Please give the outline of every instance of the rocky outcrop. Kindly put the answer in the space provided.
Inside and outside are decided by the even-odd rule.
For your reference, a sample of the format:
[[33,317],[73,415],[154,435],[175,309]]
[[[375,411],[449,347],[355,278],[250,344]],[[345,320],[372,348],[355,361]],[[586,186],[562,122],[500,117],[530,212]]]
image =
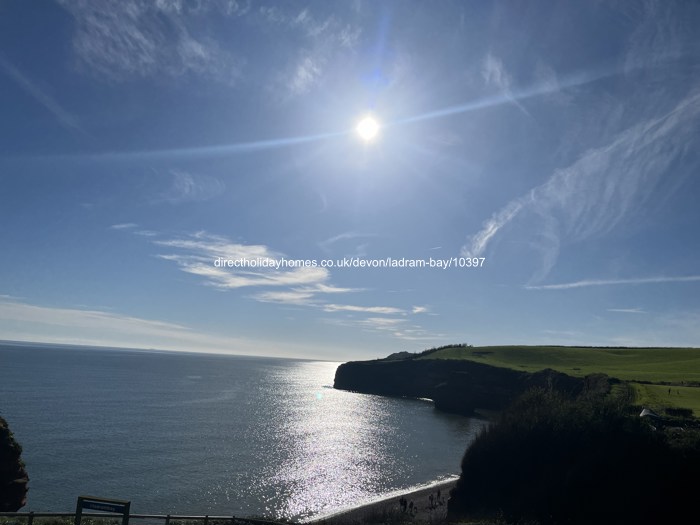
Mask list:
[[26,504],[28,476],[21,458],[22,448],[15,440],[4,418],[0,417],[0,512],[15,512]]
[[336,372],[334,387],[339,389],[378,395],[433,399],[436,408],[444,411],[466,415],[473,415],[475,409],[501,410],[510,405],[514,399],[531,387],[551,388],[571,396],[579,395],[586,388],[587,380],[573,377],[550,369],[532,373],[497,367],[466,360],[420,359],[403,359],[347,362],[339,366]]

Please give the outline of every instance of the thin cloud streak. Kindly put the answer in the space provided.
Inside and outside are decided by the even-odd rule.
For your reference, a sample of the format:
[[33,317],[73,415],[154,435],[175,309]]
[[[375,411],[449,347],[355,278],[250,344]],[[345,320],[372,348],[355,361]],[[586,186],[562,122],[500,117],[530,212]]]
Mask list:
[[445,338],[445,335],[440,333],[432,333],[416,325],[409,325],[405,318],[380,317],[369,317],[362,319],[326,319],[325,322],[335,325],[352,328],[359,328],[365,331],[385,334],[399,340],[411,342],[429,341],[434,342]]
[[359,232],[353,231],[349,231],[334,236],[324,240],[318,243],[319,247],[325,251],[329,251],[332,245],[336,244],[340,241],[350,240],[360,238],[377,237],[377,234],[367,234]]
[[362,306],[347,305],[327,304],[322,307],[327,312],[336,312],[341,311],[365,313],[384,314],[388,315],[406,313],[402,309],[393,307],[375,306],[366,307]]
[[294,290],[290,291],[269,291],[260,293],[251,297],[260,302],[301,306],[312,306],[314,299],[314,292],[308,291],[308,292]]
[[361,289],[353,288],[342,288],[324,284],[318,283],[312,286],[295,288],[288,291],[267,291],[253,295],[252,298],[261,302],[303,306],[322,306],[317,294],[337,294],[361,291]]
[[43,91],[12,64],[0,54],[0,69],[28,94],[48,110],[64,128],[70,131],[77,131],[85,135],[84,130],[79,126],[77,118],[67,111],[47,94]]
[[95,310],[86,310],[70,308],[59,308],[38,306],[10,299],[0,301],[0,319],[4,320],[36,323],[75,328],[88,328],[101,329],[138,335],[175,337],[175,333],[181,335],[190,332],[188,328],[177,324],[144,319]]
[[556,84],[550,82],[538,84],[531,87],[519,90],[505,92],[463,104],[440,109],[414,116],[404,118],[384,125],[384,127],[395,125],[407,124],[459,114],[497,106],[509,103],[515,103],[521,108],[519,101],[555,93],[562,90],[596,82],[603,79],[620,74],[615,68],[601,68],[601,69],[569,75],[562,81]]
[[[548,285],[525,286],[524,288],[530,290],[556,290],[580,288],[599,286],[636,285],[670,283],[693,282],[700,282],[700,275],[694,276],[670,277],[663,276],[643,278],[619,279],[584,280],[567,283],[552,284]],[[626,310],[618,309],[610,311],[630,311]]]

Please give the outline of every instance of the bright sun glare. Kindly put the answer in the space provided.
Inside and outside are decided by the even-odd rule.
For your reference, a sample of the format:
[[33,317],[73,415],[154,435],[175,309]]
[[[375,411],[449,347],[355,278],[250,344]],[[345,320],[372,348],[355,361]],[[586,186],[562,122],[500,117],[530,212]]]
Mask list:
[[377,135],[379,131],[380,126],[377,120],[372,116],[364,116],[359,122],[356,127],[356,131],[360,137],[362,139],[367,142],[372,141]]

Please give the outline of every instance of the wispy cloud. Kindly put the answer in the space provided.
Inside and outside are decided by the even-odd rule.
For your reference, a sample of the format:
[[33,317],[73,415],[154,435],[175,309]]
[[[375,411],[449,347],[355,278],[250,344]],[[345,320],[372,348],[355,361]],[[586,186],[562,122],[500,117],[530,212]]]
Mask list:
[[487,85],[495,85],[498,89],[505,90],[510,90],[511,77],[506,71],[502,61],[490,53],[488,53],[485,58],[482,65],[482,75]]
[[[330,283],[330,271],[326,268],[308,266],[264,245],[250,245],[233,242],[225,237],[202,232],[171,238],[156,237],[156,232],[147,231],[153,244],[169,252],[156,255],[161,259],[173,262],[184,272],[200,277],[204,285],[211,286],[221,290],[233,290],[241,288],[282,288],[282,290],[266,290],[248,296],[262,302],[314,306],[323,306],[325,296],[362,291],[357,288],[339,287]],[[215,264],[218,258],[235,262],[248,261],[246,266],[224,266]]]
[[77,118],[65,109],[42,89],[41,89],[16,67],[0,54],[0,70],[10,78],[29,95],[39,103],[54,116],[61,126],[68,130],[84,133]]
[[335,318],[331,319],[325,319],[324,321],[330,324],[352,328],[358,328],[366,331],[380,333],[399,340],[411,342],[424,342],[428,341],[433,342],[445,339],[445,334],[431,332],[418,325],[410,324],[405,317],[377,317],[371,316],[366,318],[356,319],[339,319]]
[[331,237],[320,242],[319,241],[319,246],[326,251],[328,251],[336,244],[343,241],[352,240],[362,238],[376,237],[376,234],[371,234],[353,231],[349,231]]
[[257,301],[291,305],[323,307],[322,298],[324,294],[340,294],[361,291],[361,289],[353,288],[343,288],[325,284],[318,283],[311,286],[301,287],[297,287],[287,291],[268,291],[259,293],[252,296]]
[[119,230],[126,230],[133,229],[138,227],[138,225],[134,223],[119,223],[110,226],[110,229]]
[[276,90],[280,90],[283,98],[290,98],[307,93],[322,82],[326,70],[344,53],[350,53],[356,47],[362,32],[359,26],[344,21],[334,15],[318,15],[309,8],[298,9],[284,4],[275,7],[261,6],[258,11],[258,15],[265,23],[277,26],[295,35],[301,43],[279,75],[277,81],[273,83]]
[[79,328],[94,328],[143,335],[149,335],[162,336],[168,334],[188,332],[188,328],[176,324],[115,314],[97,310],[86,310],[70,308],[61,308],[37,306],[9,299],[3,299],[0,303],[0,318],[6,320],[58,325],[66,327]]
[[467,257],[474,257],[482,255],[492,238],[520,212],[524,205],[521,199],[511,202],[485,222],[481,230],[472,236],[469,245],[465,245],[462,249],[462,254]]
[[580,331],[564,330],[558,330],[546,329],[541,332],[550,335],[561,336],[572,337],[579,337],[583,335]]
[[374,329],[387,330],[395,330],[401,325],[406,323],[405,319],[371,317],[366,319],[361,320],[357,323],[363,326]]
[[169,188],[155,200],[158,202],[168,202],[172,204],[180,204],[186,202],[199,202],[213,198],[222,193],[225,189],[225,184],[216,178],[204,175],[198,175],[179,170],[171,170],[170,174],[172,178]]
[[140,77],[162,74],[177,76],[189,73],[201,75],[230,84],[234,83],[240,75],[243,60],[222,49],[216,42],[206,38],[195,38],[191,33],[189,27],[198,16],[215,11],[224,16],[237,16],[246,12],[235,2],[192,2],[136,0],[114,0],[102,2],[93,2],[89,0],[59,0],[60,4],[76,19],[76,30],[73,40],[73,47],[80,64],[88,71],[113,80],[123,81],[135,76]]
[[290,290],[292,291],[269,291],[258,293],[252,297],[258,301],[280,304],[304,306],[312,305],[316,300],[314,291],[308,291]]
[[363,328],[375,331],[385,332],[398,339],[406,341],[434,341],[442,339],[445,335],[436,333],[432,333],[417,325],[409,324],[407,320],[399,318],[372,317],[358,321],[358,325],[362,326]]
[[[540,254],[542,265],[534,280],[544,278],[555,263],[562,242],[574,243],[605,234],[617,227],[648,203],[661,181],[675,161],[682,156],[689,146],[697,142],[697,124],[700,113],[700,92],[695,92],[682,99],[672,110],[659,117],[646,119],[618,134],[612,142],[602,147],[591,149],[572,165],[557,171],[543,184],[507,204],[483,225],[462,249],[462,254],[475,256],[483,254],[496,235],[517,219],[526,223],[528,240]],[[686,177],[687,173],[674,173],[673,177]]]
[[[636,285],[670,283],[695,282],[700,282],[700,276],[679,276],[675,277],[661,276],[641,278],[617,279],[601,279],[583,280],[566,283],[543,285],[531,285],[525,286],[526,289],[535,290],[555,290],[579,288],[599,286]],[[613,311],[624,311],[622,310],[610,310]]]
[[325,252],[329,254],[334,252],[338,253],[338,246],[342,250],[343,256],[352,257],[366,257],[369,243],[353,243],[349,242],[359,239],[364,239],[378,236],[375,234],[367,234],[359,232],[351,231],[336,235],[318,243],[319,247]]
[[398,314],[405,313],[405,311],[399,308],[382,306],[363,306],[349,305],[327,304],[322,307],[327,312],[336,312],[341,311],[380,314]]
[[298,60],[291,73],[289,81],[289,88],[292,94],[297,95],[307,92],[320,77],[326,61],[321,57],[310,54],[306,54]]
[[[429,312],[427,306],[414,306],[409,310],[393,306],[342,304],[328,301],[328,297],[364,291],[363,289],[337,286],[330,282],[330,273],[327,268],[299,265],[279,252],[275,251],[264,245],[250,245],[233,242],[225,237],[202,232],[169,238],[149,231],[149,241],[163,252],[156,257],[176,264],[180,270],[188,274],[197,276],[202,284],[224,291],[251,288],[255,290],[248,298],[259,302],[310,308],[332,314],[345,314],[355,317],[371,316],[366,318],[354,318],[338,323],[357,328],[370,329],[386,329],[390,326],[407,326],[401,333],[401,337],[416,340],[424,335],[427,339],[430,334],[419,326],[405,325],[405,317],[411,314],[421,314]],[[255,264],[244,266],[216,265],[217,259],[236,261],[248,261]],[[141,230],[133,230],[137,226],[125,222],[119,229],[131,230],[136,235],[141,235]],[[385,322],[379,321],[378,315],[384,316]],[[277,266],[283,260],[288,263]]]
[[640,308],[611,308],[606,311],[617,313],[636,314],[644,313],[648,313],[647,312]]
[[488,52],[482,64],[482,75],[487,85],[493,85],[504,94],[506,98],[526,115],[531,116],[527,110],[522,105],[512,94],[511,89],[512,77],[507,71],[501,59]]

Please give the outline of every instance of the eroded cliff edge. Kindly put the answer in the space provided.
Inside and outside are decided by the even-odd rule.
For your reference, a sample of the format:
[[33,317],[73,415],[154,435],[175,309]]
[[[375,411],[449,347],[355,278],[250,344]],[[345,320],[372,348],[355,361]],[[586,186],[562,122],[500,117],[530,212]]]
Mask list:
[[501,410],[509,406],[514,399],[531,387],[551,388],[573,397],[579,395],[585,390],[607,388],[607,378],[603,376],[576,378],[550,369],[532,373],[497,367],[466,360],[428,359],[384,360],[347,362],[339,366],[335,375],[334,388],[356,392],[389,396],[431,398],[438,410],[472,416],[477,409]]

